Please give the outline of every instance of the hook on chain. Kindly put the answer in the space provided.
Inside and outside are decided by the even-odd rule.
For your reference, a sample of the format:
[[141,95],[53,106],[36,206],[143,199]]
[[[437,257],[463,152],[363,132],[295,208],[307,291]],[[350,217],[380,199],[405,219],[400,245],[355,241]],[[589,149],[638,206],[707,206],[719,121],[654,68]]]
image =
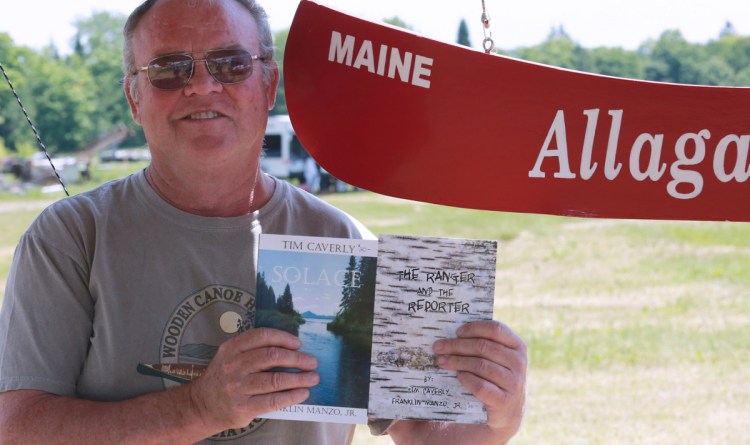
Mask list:
[[483,25],[484,38],[483,43],[483,47],[487,55],[493,50],[495,46],[490,27],[490,18],[488,14],[487,15],[485,0],[482,0],[482,10],[481,21]]

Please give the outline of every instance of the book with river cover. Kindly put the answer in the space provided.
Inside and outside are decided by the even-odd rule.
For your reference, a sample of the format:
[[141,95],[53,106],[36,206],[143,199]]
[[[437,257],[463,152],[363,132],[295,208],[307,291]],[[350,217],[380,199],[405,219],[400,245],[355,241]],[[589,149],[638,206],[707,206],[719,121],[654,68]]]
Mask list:
[[261,416],[267,418],[342,423],[367,423],[368,393],[377,253],[377,241],[264,234],[260,236],[256,296],[256,327],[272,327],[285,330],[299,337],[302,342],[301,351],[314,355],[318,360],[319,384],[312,388],[310,398],[303,403]]

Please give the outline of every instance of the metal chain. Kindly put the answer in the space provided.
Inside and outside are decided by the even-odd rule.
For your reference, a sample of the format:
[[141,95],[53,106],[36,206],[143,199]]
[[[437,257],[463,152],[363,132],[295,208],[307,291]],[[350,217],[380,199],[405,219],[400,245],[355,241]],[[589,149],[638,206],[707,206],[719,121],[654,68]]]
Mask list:
[[490,28],[490,18],[487,12],[486,7],[485,0],[482,0],[482,8],[483,12],[481,18],[483,26],[484,35],[483,46],[485,53],[489,54],[494,48],[495,44],[492,38],[492,34]]
[[34,134],[38,143],[43,151],[57,179],[63,188],[66,196],[70,196],[67,189],[52,160],[38,132],[33,123],[20,98],[15,89],[1,62],[0,64],[0,70],[5,78],[22,111]]

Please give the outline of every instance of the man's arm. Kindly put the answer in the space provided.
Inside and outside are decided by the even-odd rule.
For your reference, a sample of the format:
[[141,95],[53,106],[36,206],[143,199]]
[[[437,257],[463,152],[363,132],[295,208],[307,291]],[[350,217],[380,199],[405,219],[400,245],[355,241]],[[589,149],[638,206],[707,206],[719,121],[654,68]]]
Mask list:
[[456,339],[437,341],[433,347],[438,357],[438,365],[442,368],[457,371],[459,381],[486,405],[489,423],[482,425],[411,421],[397,421],[388,431],[396,443],[402,445],[427,444],[431,445],[446,444],[499,445],[508,443],[520,427],[525,405],[527,354],[525,343],[505,325],[494,321],[469,323],[458,329]]
[[[320,377],[312,370],[318,365],[314,357],[297,351],[302,343],[295,337],[282,331],[261,328],[249,331],[222,344],[203,376],[190,384],[120,402],[97,402],[59,396],[39,391],[22,390],[0,393],[0,436],[3,444],[109,444],[187,444],[196,442],[227,429],[247,426],[254,418],[262,414],[302,402],[310,396],[308,388],[318,383]],[[299,373],[277,372],[260,372],[276,367],[295,368],[305,371]]]

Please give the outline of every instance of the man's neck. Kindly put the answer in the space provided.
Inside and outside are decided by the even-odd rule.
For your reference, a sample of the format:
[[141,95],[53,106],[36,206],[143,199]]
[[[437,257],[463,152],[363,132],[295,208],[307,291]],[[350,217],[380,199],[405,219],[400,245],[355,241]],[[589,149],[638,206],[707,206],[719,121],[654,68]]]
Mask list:
[[[251,176],[246,174],[235,180],[223,176],[216,180],[205,181],[199,178],[206,176],[191,177],[186,180],[164,173],[152,165],[146,169],[146,178],[153,189],[161,198],[171,205],[179,209],[199,216],[220,217],[231,217],[249,214],[259,209],[269,201],[275,189],[275,181],[257,169]],[[216,176],[210,176],[213,180]]]

